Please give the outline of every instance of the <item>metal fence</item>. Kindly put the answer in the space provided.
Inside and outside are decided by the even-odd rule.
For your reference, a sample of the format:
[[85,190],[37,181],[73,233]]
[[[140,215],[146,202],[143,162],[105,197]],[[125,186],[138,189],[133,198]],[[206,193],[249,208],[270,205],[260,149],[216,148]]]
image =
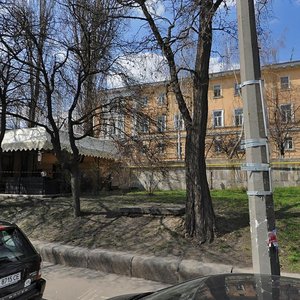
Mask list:
[[53,174],[52,173],[52,177],[48,177],[40,172],[34,172],[28,173],[24,172],[20,173],[12,172],[0,172],[0,193],[7,194],[16,194],[39,195],[49,195],[66,193],[70,191],[69,185],[63,177],[61,173]]

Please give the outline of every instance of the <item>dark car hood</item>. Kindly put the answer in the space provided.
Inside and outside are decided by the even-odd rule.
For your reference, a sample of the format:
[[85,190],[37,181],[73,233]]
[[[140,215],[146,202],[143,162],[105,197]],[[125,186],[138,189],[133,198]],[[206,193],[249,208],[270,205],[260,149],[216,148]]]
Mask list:
[[198,300],[251,300],[258,299],[283,300],[287,299],[292,300],[300,300],[300,279],[276,276],[253,274],[223,274],[221,275],[209,276],[195,279],[152,293],[131,295],[127,295],[111,298],[114,300],[133,300],[137,299],[150,300],[177,300],[181,299]]

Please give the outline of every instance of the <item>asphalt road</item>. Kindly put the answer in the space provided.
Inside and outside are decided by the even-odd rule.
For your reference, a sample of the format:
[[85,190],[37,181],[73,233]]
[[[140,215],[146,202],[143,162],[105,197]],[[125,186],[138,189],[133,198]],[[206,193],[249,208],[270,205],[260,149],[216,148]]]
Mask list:
[[138,278],[131,278],[114,274],[109,274],[101,272],[89,270],[89,269],[66,267],[61,265],[55,265],[47,263],[44,263],[43,276],[47,281],[46,288],[44,295],[44,300],[103,300],[117,295],[129,293],[150,291],[160,289],[167,286],[166,284],[151,281]]

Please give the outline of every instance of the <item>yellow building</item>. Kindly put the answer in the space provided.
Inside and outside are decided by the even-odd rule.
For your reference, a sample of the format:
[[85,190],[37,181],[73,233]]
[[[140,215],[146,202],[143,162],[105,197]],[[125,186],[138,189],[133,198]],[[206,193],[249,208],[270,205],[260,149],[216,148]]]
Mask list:
[[[111,117],[104,117],[106,127],[111,128],[109,134],[117,134],[124,140],[133,138],[139,141],[138,146],[134,151],[129,151],[130,147],[126,145],[127,153],[135,153],[135,157],[141,152],[141,158],[138,162],[143,162],[138,166],[137,161],[129,161],[130,168],[145,166],[149,169],[162,166],[175,170],[177,181],[184,181],[184,175],[176,172],[184,169],[185,128],[174,95],[166,81],[157,83],[145,84],[127,89],[122,88],[108,91],[110,95],[122,95],[126,90],[126,99],[131,99],[127,104],[127,113],[120,112],[116,113],[117,118]],[[231,186],[236,183],[236,171],[244,157],[244,151],[242,146],[243,138],[243,102],[239,87],[240,83],[239,70],[234,70],[210,74],[210,82],[208,98],[209,107],[208,112],[207,137],[206,147],[208,171],[217,169],[234,168],[233,182]],[[267,116],[269,123],[269,137],[272,161],[282,164],[285,161],[297,165],[300,157],[300,129],[299,125],[300,117],[300,61],[294,61],[264,66],[262,70],[262,85]],[[192,92],[192,78],[186,78],[180,83],[189,108],[191,110]],[[213,172],[208,178],[228,177],[228,174],[218,176]],[[246,177],[240,172],[238,181],[243,184]],[[105,135],[109,129],[105,129],[100,135]],[[146,156],[147,150],[153,154]],[[222,181],[218,185],[222,185]]]

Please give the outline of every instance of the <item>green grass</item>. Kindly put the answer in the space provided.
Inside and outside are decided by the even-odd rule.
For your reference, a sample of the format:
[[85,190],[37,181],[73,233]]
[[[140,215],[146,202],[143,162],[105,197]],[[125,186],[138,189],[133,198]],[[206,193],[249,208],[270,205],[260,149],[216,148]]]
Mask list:
[[[300,187],[291,187],[287,188],[276,188],[273,196],[275,209],[276,225],[279,243],[280,253],[280,260],[285,269],[295,272],[300,272]],[[217,216],[217,222],[221,222],[221,227],[225,225],[224,231],[241,234],[240,230],[248,231],[248,199],[246,191],[241,189],[228,189],[224,190],[211,190],[214,208]],[[150,197],[146,192],[133,192],[125,194],[135,202],[146,201],[177,204],[184,204],[186,195],[185,191],[179,190],[174,191],[157,191]],[[226,223],[230,222],[230,226]],[[224,251],[224,249],[219,250]]]
[[184,190],[175,190],[171,191],[155,191],[153,195],[149,195],[148,193],[144,191],[130,192],[125,195],[133,197],[137,199],[150,201],[153,202],[158,202],[169,203],[171,202],[175,204],[183,204],[185,203],[186,193]]

